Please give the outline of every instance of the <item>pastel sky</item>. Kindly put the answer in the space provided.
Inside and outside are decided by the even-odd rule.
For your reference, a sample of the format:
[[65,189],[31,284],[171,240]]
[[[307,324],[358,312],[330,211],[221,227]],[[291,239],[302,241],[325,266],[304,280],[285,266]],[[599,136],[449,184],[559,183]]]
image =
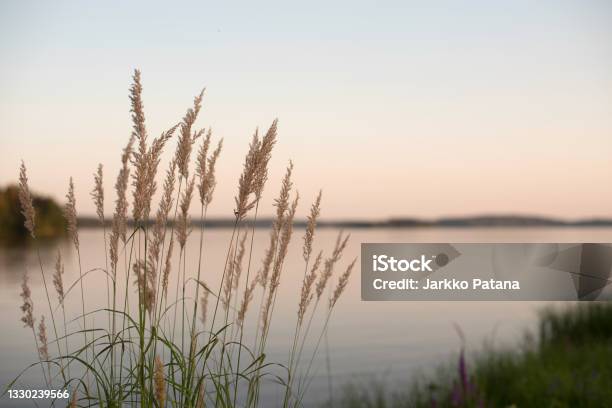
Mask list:
[[219,163],[219,182],[210,215],[231,216],[237,180],[252,131],[279,117],[279,140],[272,162],[264,213],[272,213],[270,205],[288,160],[295,161],[295,183],[303,197],[302,216],[319,187],[324,190],[323,215],[328,218],[384,218],[392,216],[430,217],[486,213],[536,214],[574,218],[612,215],[612,1],[433,1],[364,2],[350,1],[151,2],[9,1],[0,3],[0,186],[16,181],[20,159],[26,161],[33,190],[63,200],[69,176],[74,176],[80,213],[94,214],[89,194],[98,161],[106,168],[107,213],[111,213],[112,188],[119,165],[120,152],[130,134],[128,89],[133,68],[143,70],[144,98],[149,133],[154,136],[178,121],[202,86],[207,89],[200,126],[212,126],[215,137],[223,137],[226,145]]

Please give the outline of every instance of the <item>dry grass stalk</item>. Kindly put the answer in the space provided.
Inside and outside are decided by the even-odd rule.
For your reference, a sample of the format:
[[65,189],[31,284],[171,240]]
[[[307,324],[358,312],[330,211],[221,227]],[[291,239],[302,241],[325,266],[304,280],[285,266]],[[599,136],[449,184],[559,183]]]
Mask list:
[[193,190],[194,192],[195,177],[192,177],[187,186],[183,194],[180,205],[180,212],[177,223],[176,236],[180,246],[182,250],[185,245],[187,238],[190,233],[190,223],[189,208],[192,200]]
[[92,196],[94,203],[96,207],[96,213],[101,223],[104,224],[104,198],[103,175],[103,165],[99,163],[96,174],[94,172],[94,188],[90,194]]
[[233,290],[237,291],[240,279],[242,272],[242,265],[246,250],[246,239],[248,234],[246,231],[242,236],[239,244],[238,251],[234,260],[234,271],[232,281]]
[[293,230],[293,221],[299,200],[299,194],[297,194],[291,205],[291,207],[286,215],[283,219],[282,230],[279,238],[278,251],[272,270],[272,274],[270,280],[269,290],[262,316],[262,324],[264,336],[266,335],[269,324],[271,309],[276,295],[276,291],[280,283],[280,280],[282,268],[287,253]]
[[258,283],[258,279],[257,277],[251,281],[248,286],[245,290],[243,297],[242,302],[238,311],[237,320],[238,318],[238,323],[242,325],[244,322],[245,317],[248,310],[248,307],[253,297],[253,293]]
[[320,299],[326,286],[329,279],[332,276],[335,264],[339,261],[346,246],[350,235],[348,235],[342,239],[343,232],[340,232],[337,238],[334,249],[331,256],[325,260],[324,268],[317,283],[316,288],[317,300]]
[[202,327],[206,325],[207,315],[208,299],[209,293],[206,289],[203,294],[200,298],[200,322],[202,323]]
[[49,361],[50,359],[48,345],[48,340],[47,336],[45,319],[44,315],[43,315],[38,326],[38,333],[39,345],[38,350],[41,361],[47,361],[47,366],[48,378],[51,379],[51,367]]
[[168,217],[172,207],[175,182],[176,162],[172,160],[166,173],[166,177],[164,183],[163,192],[156,215],[153,230],[151,243],[148,249],[148,260],[151,267],[151,272],[149,278],[150,286],[156,288],[157,275],[162,247],[166,234],[166,229]]
[[165,259],[165,263],[162,280],[162,291],[164,296],[167,296],[168,284],[169,276],[171,269],[171,258],[173,250],[174,242],[173,236],[171,236],[167,252],[167,255]]
[[207,167],[208,151],[210,147],[211,138],[212,134],[210,128],[203,139],[197,154],[196,161],[196,167],[195,171],[201,183],[198,186],[200,197],[202,204],[204,201],[204,194],[202,180],[206,177],[207,173]]
[[329,279],[333,273],[334,268],[335,264],[339,261],[346,246],[350,237],[350,234],[343,238],[343,232],[341,231],[338,235],[333,251],[331,256],[325,260],[324,267],[323,271],[318,282],[317,281],[316,289],[317,297],[320,298],[324,290]]
[[133,79],[133,84],[130,90],[131,110],[132,114],[133,128],[132,135],[138,143],[138,148],[132,152],[132,156],[131,160],[135,170],[133,177],[134,195],[133,217],[136,222],[141,222],[146,221],[149,217],[152,198],[156,190],[156,183],[155,179],[160,160],[161,153],[165,144],[173,135],[178,125],[176,125],[153,140],[150,147],[147,143],[147,135],[142,97],[142,86],[140,80],[140,72],[136,69]]
[[198,187],[200,197],[200,201],[203,206],[206,206],[212,202],[213,194],[216,184],[215,167],[222,148],[223,138],[219,141],[216,148],[211,155],[207,159],[208,146],[210,139],[210,130],[206,139],[199,151],[196,170],[200,180]]
[[257,276],[258,277],[258,281],[264,289],[267,287],[269,271],[270,271],[274,257],[276,253],[277,242],[278,242],[279,229],[277,225],[277,218],[273,221],[273,226],[270,232],[269,244],[264,257],[262,267]]
[[260,199],[267,179],[268,171],[268,164],[271,157],[272,151],[277,139],[277,130],[278,120],[275,119],[266,133],[261,142],[259,150],[254,187],[254,193],[257,201]]
[[204,378],[199,388],[197,401],[196,402],[196,408],[204,408],[206,407],[206,403],[205,396],[206,398],[205,391],[205,387],[206,383]]
[[357,258],[355,258],[348,266],[344,273],[340,277],[337,285],[329,301],[329,308],[332,309],[340,297],[345,288],[348,283],[349,278],[356,262]]
[[147,153],[146,162],[147,160],[147,170],[145,182],[146,190],[142,212],[142,216],[143,220],[147,220],[149,217],[152,198],[157,190],[156,177],[162,152],[165,144],[173,135],[178,125],[176,125],[162,134],[159,138],[154,139]]
[[[265,290],[269,283],[269,290],[265,299],[261,312],[261,321],[263,338],[267,332],[270,310],[272,306],[276,288],[280,279],[280,274],[283,258],[281,260],[283,235],[287,239],[291,234],[293,225],[291,213],[287,214],[291,189],[293,185],[291,179],[294,164],[290,161],[289,165],[283,178],[279,195],[274,201],[274,205],[276,208],[276,215],[274,220],[270,237],[270,244],[265,256],[262,269],[259,274],[258,279],[264,290],[264,296],[266,295]],[[273,275],[268,283],[268,276],[271,269]],[[294,209],[294,212],[297,205],[297,197],[296,197]]]
[[200,94],[195,97],[193,107],[188,109],[180,124],[180,132],[175,156],[181,177],[187,179],[189,175],[188,169],[192,146],[198,137],[202,135],[203,130],[201,130],[192,134],[192,128],[200,111],[203,97],[205,89],[203,89]]
[[165,407],[166,395],[166,386],[164,374],[164,366],[162,361],[160,357],[156,355],[155,359],[154,376],[155,391],[155,395],[157,406],[161,407]]
[[53,276],[53,283],[55,288],[58,295],[59,304],[63,304],[64,298],[64,292],[63,279],[62,277],[64,273],[64,266],[62,260],[61,253],[58,249],[57,255],[54,273]]
[[255,201],[250,201],[250,197],[254,190],[253,187],[257,165],[257,156],[258,156],[261,143],[258,134],[257,129],[254,134],[247,153],[243,167],[243,171],[239,179],[238,194],[235,198],[236,207],[235,212],[237,219],[243,219],[248,211],[255,206]]
[[261,196],[267,177],[267,168],[273,147],[276,143],[277,127],[277,120],[274,120],[266,134],[262,140],[259,139],[257,130],[252,139],[243,167],[243,171],[239,180],[238,194],[235,198],[236,207],[235,214],[238,220],[243,220],[248,211],[255,207]]
[[38,328],[38,338],[40,342],[39,347],[39,352],[42,360],[47,361],[49,360],[48,340],[47,335],[46,329],[45,318],[43,314],[39,323]]
[[75,388],[72,393],[72,395],[69,406],[71,408],[75,408],[77,407],[78,395],[78,388]]
[[225,274],[223,285],[223,293],[222,302],[225,308],[228,309],[230,305],[231,296],[233,285],[233,281],[235,270],[235,264],[232,260],[234,259],[234,248],[232,244],[229,251],[228,259],[230,259],[227,270]]
[[138,146],[132,153],[131,161],[134,166],[133,184],[134,188],[133,197],[133,217],[136,222],[140,221],[143,216],[147,186],[146,182],[148,170],[147,149],[147,133],[145,123],[144,109],[142,99],[142,95],[141,74],[139,70],[135,70],[133,77],[133,83],[130,89],[130,98],[133,127],[132,132],[132,136],[136,141]]
[[127,225],[127,219],[128,203],[126,194],[130,175],[129,161],[132,151],[134,140],[134,136],[132,135],[127,145],[123,150],[121,159],[122,165],[115,184],[115,188],[117,196],[115,206],[115,211],[113,216],[110,239],[110,248],[111,270],[115,273],[118,260],[119,250],[119,239],[126,243]]
[[21,207],[21,211],[25,220],[24,225],[34,239],[35,237],[35,210],[33,204],[33,200],[29,189],[26,168],[23,160],[20,167],[19,182],[19,198]]
[[66,196],[67,202],[64,207],[64,215],[67,222],[67,230],[77,250],[79,249],[79,241],[77,221],[76,200],[74,190],[74,185],[72,177],[70,177],[69,182],[69,188],[68,192]]
[[303,281],[301,292],[300,301],[298,311],[298,325],[302,322],[305,315],[307,309],[314,295],[312,292],[312,289],[317,277],[317,273],[321,263],[322,259],[322,251],[320,251],[315,259],[315,261],[309,273],[305,277]]
[[25,325],[24,327],[34,328],[34,324],[35,320],[33,316],[33,302],[31,296],[31,290],[28,283],[29,278],[26,272],[23,276],[22,286],[21,284],[22,291],[20,295],[23,302],[20,308],[23,313],[21,320]]
[[293,222],[299,200],[299,195],[297,193],[286,217],[283,222],[283,227],[279,241],[279,250],[274,264],[273,271],[270,281],[270,285],[271,291],[275,291],[280,283],[280,275],[284,261],[288,252],[288,248],[293,232]]
[[303,256],[304,260],[308,263],[312,252],[312,246],[316,227],[318,218],[320,214],[320,206],[322,197],[322,193],[320,190],[314,203],[312,204],[309,216],[308,215],[306,230],[304,237]]
[[116,182],[117,200],[116,212],[118,215],[119,227],[119,231],[122,241],[125,243],[127,239],[127,213],[129,204],[127,198],[127,190],[131,171],[129,165],[133,150],[133,146],[135,142],[135,138],[132,134],[122,153],[121,159],[122,163],[122,169],[121,169]]
[[270,233],[270,242],[264,258],[262,268],[259,274],[259,283],[266,289],[268,282],[268,276],[272,266],[277,250],[279,234],[283,225],[285,214],[289,205],[289,199],[292,186],[291,178],[293,169],[293,164],[290,160],[289,166],[287,167],[285,175],[282,181],[279,196],[274,202],[274,206],[276,207],[276,213],[271,232]]
[[150,277],[153,273],[151,270],[151,265],[147,262],[143,260],[138,260],[133,264],[133,268],[136,278],[134,282],[138,289],[139,297],[140,301],[144,304],[146,311],[151,312],[154,310],[155,294],[156,289],[154,283]]

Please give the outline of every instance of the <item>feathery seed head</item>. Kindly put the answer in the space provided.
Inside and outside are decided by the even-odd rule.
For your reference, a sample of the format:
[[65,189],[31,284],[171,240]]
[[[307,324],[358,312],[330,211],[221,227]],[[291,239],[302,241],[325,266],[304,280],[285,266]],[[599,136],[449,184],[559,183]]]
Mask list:
[[340,277],[337,285],[329,301],[329,309],[333,308],[336,303],[337,302],[348,283],[349,278],[357,259],[356,257],[349,265],[345,271]]
[[198,152],[196,172],[199,178],[199,183],[198,188],[200,197],[200,201],[203,206],[207,206],[212,200],[214,189],[216,185],[215,170],[216,163],[222,147],[222,138],[218,143],[216,148],[209,157],[208,153],[210,145],[211,135],[210,129],[205,139]]
[[144,182],[144,195],[141,215],[143,220],[147,220],[149,217],[152,199],[157,189],[156,178],[162,152],[166,143],[173,135],[178,126],[177,124],[164,133],[159,137],[154,139],[146,154],[146,176]]
[[53,276],[53,283],[57,293],[60,304],[63,304],[64,296],[64,292],[63,279],[62,275],[64,274],[64,267],[61,256],[61,253],[58,249],[57,255],[54,273]]
[[208,301],[209,291],[205,290],[202,295],[200,299],[200,322],[201,322],[203,326],[205,326],[207,317],[207,311]]
[[167,252],[163,274],[162,281],[162,287],[163,295],[165,296],[167,295],[169,276],[171,269],[171,265],[172,265],[171,261],[172,257],[174,242],[174,236],[171,236]]
[[215,170],[217,161],[223,146],[223,139],[220,139],[215,150],[213,152],[211,156],[208,160],[208,169],[206,177],[202,182],[201,195],[203,199],[204,204],[207,205],[211,203],[213,198],[213,194],[216,186],[216,181]]
[[325,260],[324,267],[322,272],[316,285],[316,289],[317,299],[321,297],[329,279],[332,276],[335,264],[339,261],[346,246],[349,238],[350,234],[343,238],[343,232],[341,231],[338,236],[335,245],[334,249],[331,256]]
[[268,285],[268,277],[277,248],[279,235],[284,222],[285,214],[289,205],[289,197],[292,186],[291,177],[293,169],[293,163],[290,161],[281,184],[281,189],[279,195],[279,197],[274,200],[274,205],[276,208],[276,214],[270,234],[270,242],[264,258],[259,281],[264,288]]
[[148,258],[153,268],[155,275],[159,267],[160,254],[162,245],[166,236],[165,232],[169,213],[172,207],[173,199],[173,195],[175,180],[176,164],[174,160],[172,160],[166,174],[166,178],[164,182],[163,193],[156,215],[154,224],[151,244],[149,248]]
[[249,285],[245,290],[243,297],[242,302],[239,309],[237,318],[240,325],[243,325],[245,317],[248,310],[248,307],[253,297],[253,293],[258,283],[258,279],[257,277],[251,281]]
[[192,128],[200,111],[204,92],[204,88],[199,95],[195,97],[193,107],[188,109],[180,124],[180,133],[176,150],[175,157],[177,161],[180,176],[187,179],[189,174],[188,166],[193,144],[198,137],[202,135],[203,131],[195,132],[192,133]]
[[24,327],[34,328],[34,324],[35,320],[33,316],[33,302],[31,296],[31,292],[30,288],[28,284],[28,276],[26,272],[23,276],[22,286],[21,284],[22,291],[20,295],[23,301],[22,305],[20,308],[23,313],[21,320],[25,325]]
[[200,187],[199,185],[200,194],[202,197],[201,186],[201,181],[206,177],[207,169],[207,163],[208,151],[210,146],[212,131],[209,129],[205,137],[203,138],[202,143],[198,151],[196,161],[196,167],[195,171],[200,180]]
[[293,223],[297,208],[300,196],[296,191],[296,195],[293,201],[285,219],[283,222],[283,226],[279,240],[279,245],[278,254],[273,269],[273,274],[271,278],[271,288],[276,289],[280,282],[280,273],[285,259],[288,252],[288,248],[293,232]]
[[262,321],[263,333],[267,332],[270,321],[270,309],[277,289],[280,283],[280,280],[283,264],[288,251],[288,246],[290,242],[293,230],[293,221],[299,200],[299,194],[296,193],[296,196],[288,212],[282,221],[282,226],[279,238],[278,239],[278,252],[276,255],[272,269],[272,274],[270,278],[270,283],[268,295],[262,314]]
[[235,198],[236,208],[234,212],[236,216],[239,220],[244,218],[247,212],[255,206],[255,201],[251,201],[251,195],[254,191],[254,182],[256,174],[258,156],[261,144],[258,134],[258,130],[256,129],[250,144],[243,166],[243,171],[239,179],[238,190],[238,194]]
[[233,262],[234,256],[234,246],[232,245],[229,250],[229,260],[223,283],[223,295],[222,302],[225,308],[228,309],[230,305],[233,283],[235,268],[235,263]]
[[320,251],[315,259],[315,261],[309,273],[305,277],[303,281],[300,300],[298,310],[298,321],[301,323],[302,322],[307,309],[313,297],[312,288],[317,277],[317,273],[322,259],[322,251]]
[[242,236],[239,244],[239,248],[234,261],[235,265],[234,266],[234,270],[233,287],[234,291],[237,291],[239,284],[240,277],[242,273],[242,265],[244,257],[246,250],[245,246],[246,240],[248,234],[246,231]]
[[33,204],[33,200],[29,189],[26,168],[23,160],[20,167],[19,182],[19,198],[21,207],[21,211],[25,219],[24,224],[32,237],[35,238],[35,210]]
[[177,224],[176,234],[180,247],[184,248],[187,238],[191,231],[190,226],[189,208],[191,204],[195,181],[195,175],[189,182],[183,194],[182,199],[180,205],[180,212]]
[[320,214],[320,207],[322,195],[320,190],[319,193],[314,203],[312,204],[308,220],[304,237],[303,256],[305,261],[308,262],[310,258],[312,251],[312,247],[317,221]]
[[127,220],[128,202],[126,196],[130,174],[129,161],[132,153],[135,136],[132,134],[126,146],[123,150],[121,159],[122,165],[115,184],[115,188],[117,196],[115,206],[115,211],[113,216],[110,240],[110,246],[111,270],[115,273],[118,259],[119,249],[118,243],[120,238],[124,244],[127,238]]
[[41,318],[38,328],[39,350],[40,355],[42,360],[48,361],[49,359],[48,341],[47,337],[45,319],[44,314]]
[[75,248],[79,249],[79,240],[77,222],[76,201],[74,189],[74,185],[72,177],[70,177],[69,184],[69,188],[68,192],[66,196],[67,202],[64,207],[64,215],[67,222],[67,230],[69,234],[73,241]]
[[277,137],[277,129],[278,119],[275,119],[263,138],[258,152],[256,174],[254,182],[254,193],[256,197],[256,201],[260,199],[268,176],[268,165],[274,145],[275,145]]
[[235,215],[239,220],[244,218],[247,212],[253,208],[260,199],[267,179],[268,169],[268,163],[271,157],[272,150],[276,142],[277,130],[277,120],[274,121],[261,141],[256,130],[250,145],[243,167],[243,172],[239,180],[238,194],[235,199],[236,204]]
[[166,388],[164,374],[164,366],[162,361],[160,357],[156,355],[155,360],[154,374],[155,392],[155,397],[159,407],[165,407],[166,393]]
[[149,217],[152,198],[156,190],[156,183],[155,178],[160,160],[161,153],[166,142],[171,138],[178,126],[174,126],[167,131],[162,133],[160,137],[154,139],[150,146],[147,145],[147,134],[145,123],[144,110],[142,100],[142,87],[140,83],[140,75],[137,70],[134,79],[134,83],[130,91],[130,98],[132,106],[132,112],[133,130],[132,135],[138,142],[138,148],[132,152],[131,160],[135,168],[135,172],[133,176],[134,196],[133,218],[137,222],[146,221]]
[[104,223],[104,198],[103,175],[103,165],[99,163],[96,174],[94,172],[94,188],[90,194],[93,200],[96,207],[96,213],[101,223]]
[[133,267],[134,273],[136,277],[134,282],[137,288],[139,295],[139,300],[144,306],[146,311],[151,312],[154,310],[155,298],[155,288],[156,280],[153,274],[151,265],[147,262],[140,259],[134,262]]
[[131,110],[133,126],[133,134],[139,143],[139,150],[143,153],[146,149],[146,142],[147,134],[145,124],[144,108],[142,100],[142,92],[143,88],[141,82],[141,72],[137,69],[135,69],[133,77],[133,83],[130,89],[130,94]]

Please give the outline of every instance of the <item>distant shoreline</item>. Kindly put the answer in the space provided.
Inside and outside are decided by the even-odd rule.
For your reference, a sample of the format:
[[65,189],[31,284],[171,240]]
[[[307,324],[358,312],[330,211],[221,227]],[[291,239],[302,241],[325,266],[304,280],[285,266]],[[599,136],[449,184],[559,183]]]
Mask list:
[[[532,227],[612,227],[612,219],[594,218],[590,219],[570,220],[542,217],[516,216],[474,216],[472,217],[445,217],[433,220],[413,218],[391,218],[384,220],[320,220],[317,225],[321,228],[361,228],[365,229],[378,228],[430,228],[435,227],[454,228],[523,227],[527,228]],[[210,218],[203,222],[198,219],[192,219],[192,227],[223,228],[233,227],[235,220],[231,218]],[[100,220],[95,217],[82,217],[77,220],[80,228],[101,228]],[[272,218],[260,218],[255,224],[255,228],[269,228],[272,224]],[[294,222],[294,227],[302,227],[306,225],[306,220],[298,220]],[[152,225],[155,221],[149,220],[146,225]],[[106,225],[110,226],[111,220],[107,218]],[[172,226],[173,222],[169,221],[167,226]]]

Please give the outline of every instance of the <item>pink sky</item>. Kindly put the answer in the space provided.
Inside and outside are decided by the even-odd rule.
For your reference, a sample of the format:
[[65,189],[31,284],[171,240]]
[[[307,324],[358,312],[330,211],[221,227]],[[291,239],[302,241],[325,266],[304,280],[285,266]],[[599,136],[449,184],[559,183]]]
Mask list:
[[143,69],[144,96],[149,132],[154,136],[178,121],[202,85],[208,87],[200,126],[212,126],[216,137],[225,137],[225,148],[219,163],[219,183],[210,214],[229,217],[246,147],[255,126],[266,127],[275,117],[279,117],[279,142],[272,161],[270,183],[266,190],[267,215],[288,159],[295,161],[295,182],[303,198],[302,216],[319,188],[324,189],[324,218],[384,218],[394,216],[430,217],[486,213],[538,214],[568,218],[612,217],[612,48],[612,6],[596,1],[570,4],[519,2],[504,6],[475,1],[460,9],[409,4],[385,8],[356,3],[348,14],[341,5],[310,4],[307,9],[266,4],[229,9],[219,6],[197,6],[189,15],[157,6],[144,9],[131,5],[91,8],[75,3],[57,6],[16,3],[0,5],[0,51],[4,57],[0,72],[0,186],[16,180],[20,159],[27,161],[33,190],[63,200],[69,175],[75,178],[80,213],[94,213],[89,195],[97,162],[105,164],[109,214],[120,152],[130,133],[127,91],[133,67]]

